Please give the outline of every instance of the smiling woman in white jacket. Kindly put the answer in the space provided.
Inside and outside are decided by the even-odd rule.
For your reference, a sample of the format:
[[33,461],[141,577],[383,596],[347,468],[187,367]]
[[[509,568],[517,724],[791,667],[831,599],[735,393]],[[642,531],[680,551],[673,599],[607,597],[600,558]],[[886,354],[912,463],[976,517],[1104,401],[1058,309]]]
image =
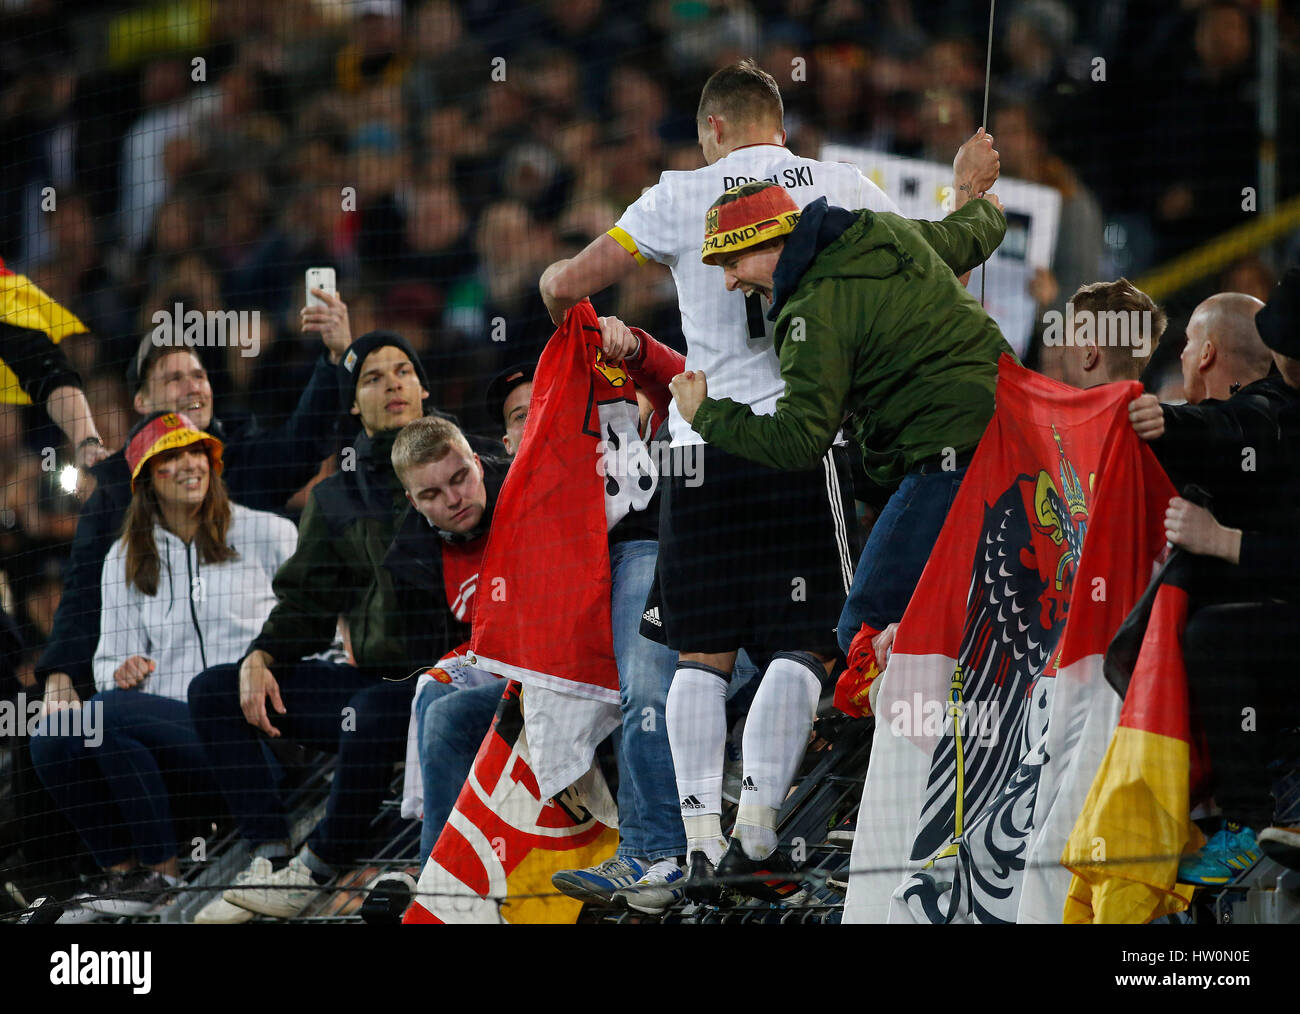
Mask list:
[[287,519],[230,503],[221,479],[222,444],[178,413],[156,413],[134,427],[125,455],[132,472],[133,497],[120,539],[107,555],[102,572],[102,634],[92,663],[98,693],[82,707],[93,710],[78,724],[49,720],[31,745],[35,768],[105,874],[80,898],[84,907],[106,914],[136,914],[147,910],[179,883],[176,836],[171,815],[171,793],[218,799],[203,751],[190,720],[186,691],[192,679],[210,666],[239,661],[276,602],[271,583],[277,569],[295,551],[296,529]]

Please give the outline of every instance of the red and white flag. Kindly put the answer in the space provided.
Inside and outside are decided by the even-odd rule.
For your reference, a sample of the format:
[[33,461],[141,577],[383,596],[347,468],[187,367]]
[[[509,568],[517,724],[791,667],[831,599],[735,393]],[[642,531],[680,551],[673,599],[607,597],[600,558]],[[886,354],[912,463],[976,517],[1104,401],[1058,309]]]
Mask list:
[[555,892],[550,877],[557,870],[593,866],[612,856],[617,844],[617,833],[599,821],[570,789],[551,799],[541,793],[529,763],[529,751],[520,710],[519,684],[508,683],[491,729],[485,737],[447,823],[421,873],[415,899],[403,917],[406,924],[505,923],[573,923],[582,904]]
[[875,709],[877,724],[854,844],[844,922],[1060,922],[1071,876],[1058,860],[1119,716],[1100,668],[1110,638],[1144,590],[1163,542],[1163,513],[1173,488],[1128,421],[1127,403],[1141,392],[1137,383],[1118,383],[1080,392],[1035,374],[1002,357],[995,410],[899,629]]
[[471,647],[475,666],[524,683],[523,704],[534,770],[544,797],[562,790],[589,770],[597,744],[619,724],[619,677],[614,657],[610,615],[611,581],[607,534],[632,509],[644,509],[658,482],[654,464],[638,433],[639,413],[635,386],[622,366],[605,363],[596,313],[588,299],[571,308],[538,361],[523,441],[500,492],[479,574]]

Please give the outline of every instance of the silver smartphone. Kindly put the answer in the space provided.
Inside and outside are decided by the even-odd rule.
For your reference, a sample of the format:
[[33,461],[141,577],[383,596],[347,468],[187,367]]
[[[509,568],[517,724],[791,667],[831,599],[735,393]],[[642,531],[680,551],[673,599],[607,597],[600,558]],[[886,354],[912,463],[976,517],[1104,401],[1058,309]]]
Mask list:
[[308,307],[326,305],[323,300],[313,295],[311,290],[316,289],[329,292],[333,294],[337,294],[335,269],[331,267],[313,267],[307,269],[305,273],[306,303]]

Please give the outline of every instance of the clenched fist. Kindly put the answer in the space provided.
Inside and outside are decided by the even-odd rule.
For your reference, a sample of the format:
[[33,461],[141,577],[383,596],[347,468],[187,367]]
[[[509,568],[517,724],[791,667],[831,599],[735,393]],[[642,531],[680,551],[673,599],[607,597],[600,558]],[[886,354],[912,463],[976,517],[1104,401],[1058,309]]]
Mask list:
[[156,662],[144,656],[134,655],[126,659],[114,672],[114,680],[117,687],[121,689],[129,689],[137,687],[156,670]]
[[993,148],[993,138],[982,127],[959,148],[953,167],[955,179],[959,189],[967,199],[984,195],[996,182],[1000,172],[1000,153]]
[[1165,429],[1162,409],[1157,397],[1152,394],[1144,394],[1129,403],[1129,418],[1138,437],[1149,442],[1162,437]]
[[703,371],[687,371],[674,377],[670,382],[670,390],[681,414],[688,424],[692,423],[699,406],[708,396],[707,380]]

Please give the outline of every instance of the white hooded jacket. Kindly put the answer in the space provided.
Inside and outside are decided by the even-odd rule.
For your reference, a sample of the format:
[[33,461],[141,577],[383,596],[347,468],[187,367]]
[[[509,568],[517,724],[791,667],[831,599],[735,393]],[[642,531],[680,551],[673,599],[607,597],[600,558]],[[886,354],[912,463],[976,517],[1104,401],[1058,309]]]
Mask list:
[[227,540],[239,556],[220,564],[201,564],[196,546],[187,544],[161,525],[155,525],[154,537],[161,561],[158,594],[149,597],[125,580],[126,543],[119,538],[106,557],[101,578],[102,594],[101,637],[92,663],[96,687],[100,692],[115,688],[114,672],[129,656],[140,655],[155,661],[155,670],[138,688],[145,692],[185,702],[190,681],[211,666],[239,661],[276,603],[271,582],[278,568],[295,550],[297,535],[294,524],[281,516],[232,504],[232,520]]

